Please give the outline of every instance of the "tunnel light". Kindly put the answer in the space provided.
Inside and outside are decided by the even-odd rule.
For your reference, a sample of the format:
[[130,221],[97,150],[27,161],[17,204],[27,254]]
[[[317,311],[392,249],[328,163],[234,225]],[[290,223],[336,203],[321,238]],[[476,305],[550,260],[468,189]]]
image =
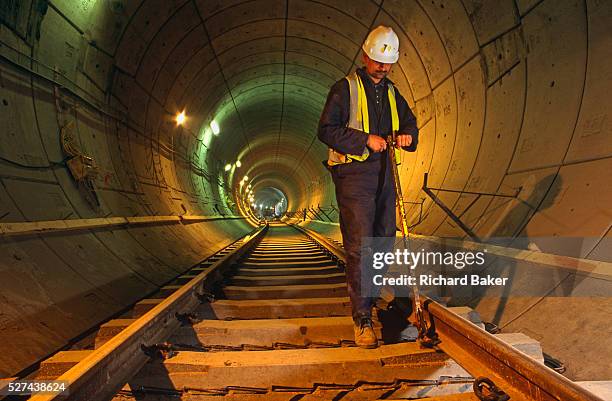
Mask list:
[[178,125],[182,125],[185,121],[186,119],[185,112],[184,110],[182,111],[176,115],[176,124]]
[[215,120],[212,120],[210,124],[210,126],[214,135],[218,135],[220,132],[220,128],[218,124]]
[[248,188],[251,188],[251,184],[248,184]]
[[232,165],[230,164],[226,164],[225,169],[225,171],[229,171],[231,169]]
[[243,178],[244,181],[247,181],[248,180],[248,176],[246,174]]
[[240,168],[241,166],[242,165],[240,160],[237,160],[235,164],[237,168]]

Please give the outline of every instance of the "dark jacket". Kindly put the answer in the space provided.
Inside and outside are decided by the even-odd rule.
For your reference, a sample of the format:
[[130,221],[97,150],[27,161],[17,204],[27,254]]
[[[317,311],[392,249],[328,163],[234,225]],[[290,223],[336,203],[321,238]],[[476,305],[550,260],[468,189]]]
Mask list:
[[[318,131],[318,138],[328,146],[341,153],[361,155],[366,147],[367,136],[365,132],[347,127],[350,111],[350,103],[349,84],[344,78],[334,84],[330,91],[319,122]],[[387,84],[392,81],[385,78],[376,86],[363,68],[358,68],[357,72],[362,80],[368,101],[368,108],[370,127],[370,134],[376,134],[383,137],[391,134],[392,124],[388,96]],[[404,150],[414,152],[418,143],[418,130],[415,117],[404,98],[395,86],[395,94],[399,120],[399,133],[412,135],[412,144],[408,147],[403,147]],[[382,157],[386,157],[386,152],[376,153],[371,152],[366,162],[378,160]]]

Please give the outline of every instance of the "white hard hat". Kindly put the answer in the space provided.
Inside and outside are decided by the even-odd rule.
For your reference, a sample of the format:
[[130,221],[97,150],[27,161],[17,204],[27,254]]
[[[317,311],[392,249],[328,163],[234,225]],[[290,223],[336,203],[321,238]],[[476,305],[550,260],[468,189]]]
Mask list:
[[363,50],[371,59],[381,63],[386,63],[391,64],[397,62],[399,55],[399,38],[392,28],[380,25],[371,31],[367,37],[362,47]]

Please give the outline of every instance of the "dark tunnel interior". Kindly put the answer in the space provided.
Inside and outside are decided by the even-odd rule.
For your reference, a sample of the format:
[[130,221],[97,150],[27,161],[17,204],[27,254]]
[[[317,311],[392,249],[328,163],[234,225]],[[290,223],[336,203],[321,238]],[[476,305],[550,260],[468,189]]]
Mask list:
[[612,366],[596,356],[611,354],[612,335],[585,341],[585,333],[610,333],[609,318],[612,308],[612,118],[608,98],[612,85],[612,2],[603,0],[252,0],[20,0],[0,2],[0,315],[0,376],[11,376],[62,347],[78,335],[138,300],[137,294],[151,292],[202,259],[253,230],[252,216],[283,217],[341,241],[333,182],[321,162],[327,158],[327,148],[317,137],[317,124],[331,85],[361,65],[361,45],[370,30],[380,24],[391,26],[400,37],[400,58],[389,75],[416,115],[420,132],[418,152],[403,152],[400,173],[411,230],[415,235],[471,239],[422,189],[425,172],[428,186],[479,238],[514,238],[512,246],[580,261],[570,273],[545,270],[540,281],[517,276],[513,286],[539,285],[547,296],[476,300],[471,305],[487,320],[538,339],[546,352],[566,361],[572,380],[610,380]]

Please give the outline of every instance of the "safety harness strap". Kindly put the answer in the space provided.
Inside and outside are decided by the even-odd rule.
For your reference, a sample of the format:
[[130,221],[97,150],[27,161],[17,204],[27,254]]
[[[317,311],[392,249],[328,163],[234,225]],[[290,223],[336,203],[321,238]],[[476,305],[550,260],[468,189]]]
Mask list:
[[[395,91],[393,86],[390,82],[388,85],[388,96],[391,113],[392,127],[392,132],[396,132],[399,131],[399,119],[396,101],[395,95]],[[400,165],[401,152],[399,148],[395,148],[394,153],[396,164]]]

